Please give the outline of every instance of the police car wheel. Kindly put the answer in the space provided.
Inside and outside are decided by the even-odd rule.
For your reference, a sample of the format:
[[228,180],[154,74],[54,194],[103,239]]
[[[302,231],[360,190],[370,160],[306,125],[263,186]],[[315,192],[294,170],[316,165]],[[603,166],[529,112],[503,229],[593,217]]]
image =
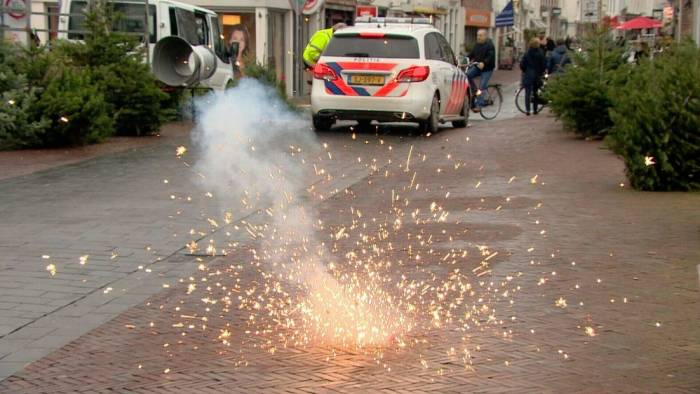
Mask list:
[[313,125],[315,130],[320,131],[329,131],[334,123],[334,121],[332,118],[326,117],[317,116],[313,116],[312,121],[313,119]]
[[430,114],[428,118],[420,123],[420,127],[423,132],[430,133],[436,133],[439,129],[439,118],[440,104],[439,99],[437,95],[435,95],[432,102]]

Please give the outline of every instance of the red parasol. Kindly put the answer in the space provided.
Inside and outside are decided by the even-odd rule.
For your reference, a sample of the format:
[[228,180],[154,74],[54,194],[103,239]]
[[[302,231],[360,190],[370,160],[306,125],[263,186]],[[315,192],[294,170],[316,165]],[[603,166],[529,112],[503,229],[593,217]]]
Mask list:
[[648,17],[641,16],[621,24],[616,28],[622,30],[632,30],[649,29],[660,28],[663,26],[662,22]]

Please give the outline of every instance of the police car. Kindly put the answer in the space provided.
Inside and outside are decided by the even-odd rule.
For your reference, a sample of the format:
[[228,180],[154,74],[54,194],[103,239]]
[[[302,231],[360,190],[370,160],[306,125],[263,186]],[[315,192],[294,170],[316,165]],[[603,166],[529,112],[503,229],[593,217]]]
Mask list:
[[450,45],[441,33],[431,25],[429,19],[387,18],[366,18],[357,20],[355,26],[337,31],[313,70],[313,83],[311,97],[311,105],[314,127],[320,131],[329,130],[336,120],[355,120],[365,127],[372,121],[387,122],[417,122],[425,132],[436,132],[441,122],[452,122],[454,127],[465,127],[469,116],[469,87],[466,75],[461,71]]

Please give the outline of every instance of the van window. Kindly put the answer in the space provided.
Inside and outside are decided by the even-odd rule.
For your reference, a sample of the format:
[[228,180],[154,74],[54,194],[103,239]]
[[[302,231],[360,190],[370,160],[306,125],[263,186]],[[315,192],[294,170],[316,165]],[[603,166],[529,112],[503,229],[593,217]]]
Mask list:
[[219,58],[226,63],[229,63],[229,58],[226,53],[226,50],[221,33],[218,16],[210,15],[210,23],[212,31],[212,35],[214,40],[214,44],[213,47],[214,51]]
[[177,35],[184,39],[192,45],[207,45],[209,32],[208,25],[206,21],[206,14],[198,12],[194,12],[175,7],[175,13],[177,24]]
[[396,35],[386,35],[382,37],[360,37],[359,34],[349,34],[339,35],[335,34],[332,39],[323,55],[325,56],[348,57],[389,58],[405,58],[416,59],[420,57],[418,43],[413,37]]
[[[117,17],[112,27],[113,31],[117,32],[143,34],[145,31],[145,11],[144,4],[134,3],[114,2],[110,2]],[[84,39],[87,27],[85,26],[87,7],[87,1],[71,1],[70,12],[68,31],[69,29],[68,38],[73,39],[80,40]],[[155,5],[149,5],[149,43],[156,43],[155,25],[156,27],[156,10]]]
[[178,36],[177,19],[176,13],[174,7],[170,7],[169,10],[169,19],[171,31],[171,35],[176,36]]

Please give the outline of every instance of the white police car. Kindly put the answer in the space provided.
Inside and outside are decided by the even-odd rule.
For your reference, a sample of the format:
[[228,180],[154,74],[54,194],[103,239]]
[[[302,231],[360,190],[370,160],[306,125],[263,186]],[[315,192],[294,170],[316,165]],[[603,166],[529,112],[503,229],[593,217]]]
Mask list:
[[311,105],[314,127],[318,130],[329,130],[336,120],[356,120],[364,127],[374,120],[381,122],[417,122],[425,132],[436,132],[440,122],[451,121],[454,127],[465,127],[469,116],[469,88],[466,75],[461,71],[450,45],[440,32],[430,24],[429,19],[387,18],[360,18],[354,26],[337,31],[313,71],[314,80],[311,96]]

